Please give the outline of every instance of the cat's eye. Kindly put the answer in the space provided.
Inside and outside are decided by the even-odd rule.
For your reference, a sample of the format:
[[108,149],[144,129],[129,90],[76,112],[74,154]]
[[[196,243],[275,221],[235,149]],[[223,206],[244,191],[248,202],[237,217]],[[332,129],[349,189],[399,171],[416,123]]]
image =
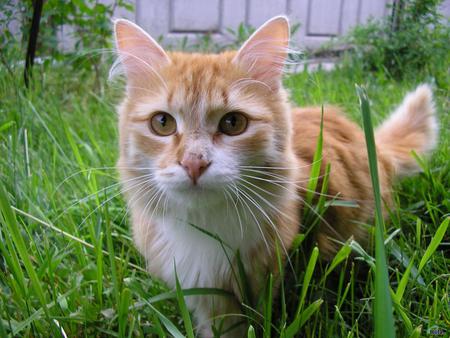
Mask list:
[[227,135],[232,136],[238,135],[243,133],[246,129],[248,124],[248,118],[243,114],[239,112],[229,112],[223,116],[219,123],[219,131]]
[[171,135],[175,133],[177,129],[176,121],[173,116],[165,112],[157,112],[151,117],[150,122],[150,129],[156,134],[160,136],[167,136]]

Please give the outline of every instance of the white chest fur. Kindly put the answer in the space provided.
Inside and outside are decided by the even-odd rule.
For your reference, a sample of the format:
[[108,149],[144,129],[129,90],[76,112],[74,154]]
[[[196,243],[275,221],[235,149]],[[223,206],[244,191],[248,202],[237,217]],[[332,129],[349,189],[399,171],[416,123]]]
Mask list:
[[200,287],[222,287],[230,280],[231,266],[235,253],[239,250],[243,257],[263,241],[262,235],[264,220],[252,211],[256,217],[241,209],[230,205],[225,205],[221,208],[213,208],[191,214],[186,209],[178,208],[166,211],[163,216],[155,217],[152,223],[152,233],[147,242],[139,245],[139,240],[147,237],[141,232],[147,230],[135,226],[135,237],[138,245],[145,255],[150,272],[160,278],[174,288],[175,282],[175,274],[174,267],[176,267],[177,274],[183,288]]

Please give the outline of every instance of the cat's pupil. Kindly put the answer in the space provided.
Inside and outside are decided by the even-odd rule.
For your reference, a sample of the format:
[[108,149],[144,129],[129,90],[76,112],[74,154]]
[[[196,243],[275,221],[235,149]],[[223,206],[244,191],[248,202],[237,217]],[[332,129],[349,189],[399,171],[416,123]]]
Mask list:
[[236,125],[237,120],[236,116],[232,116],[228,118],[228,123],[233,127],[237,126]]
[[159,121],[162,127],[165,127],[167,122],[167,117],[165,115],[161,115]]

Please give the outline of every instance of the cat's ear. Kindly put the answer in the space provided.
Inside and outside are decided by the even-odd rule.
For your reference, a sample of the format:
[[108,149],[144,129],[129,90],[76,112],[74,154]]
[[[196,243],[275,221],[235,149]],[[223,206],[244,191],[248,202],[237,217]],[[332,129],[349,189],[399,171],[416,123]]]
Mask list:
[[288,49],[290,32],[288,19],[284,16],[278,16],[269,20],[253,33],[250,37],[239,50],[232,61],[237,64],[246,71],[247,71],[252,78],[264,82],[274,90],[278,89],[281,83],[281,77]]
[[170,59],[161,46],[148,34],[141,28],[135,24],[125,19],[119,19],[114,21],[114,35],[116,47],[119,55],[119,61],[123,66],[128,79],[145,74],[157,72],[157,69],[170,63]]

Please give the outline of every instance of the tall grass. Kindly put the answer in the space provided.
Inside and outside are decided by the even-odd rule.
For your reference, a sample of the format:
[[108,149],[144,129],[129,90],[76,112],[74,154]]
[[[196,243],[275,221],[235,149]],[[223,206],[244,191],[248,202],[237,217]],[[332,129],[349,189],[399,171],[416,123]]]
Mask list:
[[363,128],[365,136],[368,156],[369,166],[375,204],[375,253],[376,257],[375,276],[374,323],[375,321],[375,337],[380,338],[388,338],[395,337],[392,303],[389,288],[389,279],[386,261],[385,246],[384,248],[385,229],[378,172],[378,165],[375,140],[371,118],[369,102],[367,95],[362,87],[357,86],[356,88],[360,102],[362,117],[363,115]]
[[[195,336],[195,325],[184,304],[187,297],[202,295],[230,297],[224,290],[208,289],[169,290],[145,272],[145,263],[134,248],[130,234],[126,207],[121,198],[114,165],[117,157],[117,137],[115,107],[121,89],[106,87],[107,97],[92,90],[94,82],[87,73],[82,84],[63,67],[38,65],[29,92],[22,89],[20,68],[13,77],[0,67],[0,336],[157,336]],[[430,162],[418,158],[424,172],[395,186],[395,208],[390,210],[383,235],[389,289],[394,309],[393,322],[398,337],[426,335],[430,332],[448,332],[447,322],[450,318],[448,277],[450,273],[448,224],[450,168],[448,158],[449,140],[448,131],[443,128],[438,150]],[[280,279],[268,276],[263,294],[242,304],[249,328],[249,336],[370,337],[377,326],[372,305],[379,289],[377,283],[379,258],[352,241],[345,243],[329,264],[320,260],[310,233],[298,234],[290,255],[292,266],[283,268],[279,254]],[[329,73],[298,74],[285,79],[293,100],[299,105],[335,103],[341,105],[358,121],[362,118],[352,83],[362,83],[370,94],[373,120],[379,122],[414,84],[392,81],[382,73],[365,74],[355,65],[351,70],[339,68]],[[450,124],[445,90],[436,89],[437,105],[443,127]],[[331,200],[312,199],[312,208],[319,214],[324,213]],[[320,220],[310,211],[308,224],[315,225]]]

